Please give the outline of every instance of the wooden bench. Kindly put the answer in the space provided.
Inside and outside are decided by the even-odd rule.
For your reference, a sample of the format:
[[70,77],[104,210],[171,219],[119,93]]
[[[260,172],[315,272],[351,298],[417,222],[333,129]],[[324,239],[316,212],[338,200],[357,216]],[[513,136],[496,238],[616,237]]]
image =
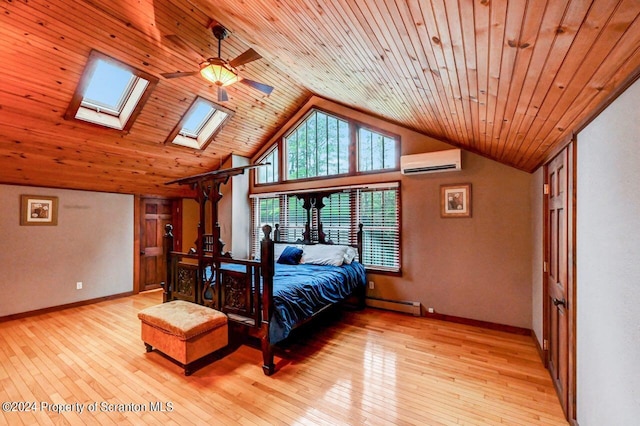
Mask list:
[[168,356],[181,365],[184,370],[184,374],[188,376],[192,373],[192,365],[195,361],[228,345],[228,337],[227,316],[216,310],[189,302],[176,300],[147,308],[138,313],[138,317],[141,321],[141,336],[146,348],[147,352],[151,352],[154,348]]

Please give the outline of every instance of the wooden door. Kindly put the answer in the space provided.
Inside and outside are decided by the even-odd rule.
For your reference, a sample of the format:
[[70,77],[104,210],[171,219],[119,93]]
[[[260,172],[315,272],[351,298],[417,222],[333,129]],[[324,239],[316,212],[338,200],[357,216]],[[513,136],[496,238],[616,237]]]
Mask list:
[[572,267],[574,252],[574,217],[575,201],[573,193],[574,185],[573,146],[570,145],[548,164],[546,169],[547,189],[548,194],[546,218],[547,238],[547,267],[545,296],[547,364],[562,406],[568,419],[574,418],[575,402],[575,327],[574,323],[575,307],[573,294],[574,276]]
[[141,220],[140,229],[140,291],[148,290],[160,287],[160,283],[166,280],[166,257],[163,248],[163,238],[165,231],[165,225],[172,222],[172,201],[167,199],[157,198],[141,198],[141,212],[140,216]]

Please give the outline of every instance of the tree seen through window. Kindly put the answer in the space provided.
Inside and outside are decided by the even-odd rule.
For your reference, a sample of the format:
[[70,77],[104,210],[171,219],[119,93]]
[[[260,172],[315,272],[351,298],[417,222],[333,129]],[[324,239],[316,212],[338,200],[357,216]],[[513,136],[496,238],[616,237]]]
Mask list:
[[378,170],[393,169],[397,168],[397,157],[396,152],[397,140],[393,138],[363,127],[358,129],[358,171],[365,172]]
[[348,122],[333,116],[315,110],[285,138],[287,158],[287,178],[291,180],[345,174],[349,172],[349,147],[350,139]]

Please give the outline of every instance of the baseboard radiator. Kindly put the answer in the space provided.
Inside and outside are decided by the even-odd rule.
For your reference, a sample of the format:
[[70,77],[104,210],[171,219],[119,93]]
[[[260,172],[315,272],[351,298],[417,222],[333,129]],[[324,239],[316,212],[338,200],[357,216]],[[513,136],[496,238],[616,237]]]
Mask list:
[[366,297],[366,305],[371,307],[394,311],[411,314],[415,316],[421,316],[421,306],[419,302],[405,301],[398,301],[385,299]]

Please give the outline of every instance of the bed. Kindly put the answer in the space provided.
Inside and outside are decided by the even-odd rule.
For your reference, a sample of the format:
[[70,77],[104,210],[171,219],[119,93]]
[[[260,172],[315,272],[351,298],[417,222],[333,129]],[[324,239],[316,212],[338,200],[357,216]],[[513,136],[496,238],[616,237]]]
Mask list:
[[[221,199],[220,187],[231,176],[245,171],[246,167],[213,172],[173,182],[192,185],[197,191],[200,205],[200,224],[212,223],[211,233],[206,233],[203,226],[199,225],[196,247],[187,253],[174,251],[172,226],[167,224],[164,242],[167,265],[167,279],[164,285],[163,301],[184,300],[213,308],[228,315],[230,332],[259,339],[263,358],[263,371],[268,376],[275,372],[274,345],[288,337],[292,330],[309,321],[336,304],[352,299],[358,308],[364,307],[366,275],[362,260],[362,225],[356,237],[356,243],[352,246],[332,244],[323,233],[321,223],[315,231],[308,220],[302,240],[289,243],[281,242],[278,226],[263,225],[259,260],[236,259],[223,250],[224,244],[220,239],[220,227],[217,220],[217,202]],[[315,201],[329,193],[306,193],[300,196],[312,200],[304,205],[323,205]],[[206,221],[204,204],[210,200],[212,220]]]

